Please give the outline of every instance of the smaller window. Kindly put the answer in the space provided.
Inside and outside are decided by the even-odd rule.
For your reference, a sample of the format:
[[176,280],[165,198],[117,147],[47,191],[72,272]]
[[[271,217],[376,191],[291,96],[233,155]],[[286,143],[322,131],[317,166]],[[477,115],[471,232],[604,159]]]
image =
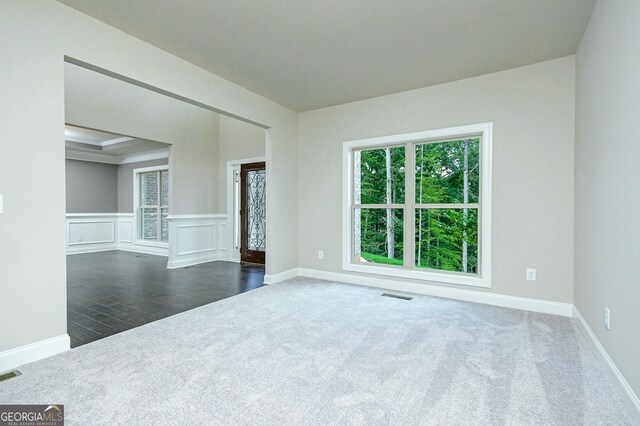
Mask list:
[[168,222],[167,218],[169,213],[169,174],[168,170],[153,170],[155,171],[142,172],[138,173],[139,191],[138,201],[139,231],[139,239],[146,241],[168,242],[169,237]]

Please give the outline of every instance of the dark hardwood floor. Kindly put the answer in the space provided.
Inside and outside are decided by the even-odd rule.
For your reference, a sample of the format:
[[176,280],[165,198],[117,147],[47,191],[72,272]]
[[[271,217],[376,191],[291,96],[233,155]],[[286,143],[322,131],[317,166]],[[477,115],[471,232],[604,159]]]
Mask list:
[[121,251],[102,252],[67,256],[68,319],[68,332],[71,339],[71,346],[75,347],[206,304],[245,292],[263,286],[264,266],[260,265],[217,261],[173,270],[166,269],[166,257],[146,255]]

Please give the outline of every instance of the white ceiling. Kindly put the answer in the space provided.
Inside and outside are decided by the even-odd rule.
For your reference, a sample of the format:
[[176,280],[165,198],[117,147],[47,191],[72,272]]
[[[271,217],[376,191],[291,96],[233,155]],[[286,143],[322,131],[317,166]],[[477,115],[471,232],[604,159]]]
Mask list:
[[303,111],[466,78],[569,55],[575,52],[585,29],[595,0],[275,0],[268,1],[228,0],[57,0],[297,111]]
[[73,126],[66,124],[65,129],[65,146],[66,158],[108,163],[113,164],[118,164],[140,159],[141,155],[157,158],[167,158],[169,145],[163,143],[120,135],[113,133]]
[[128,137],[123,137],[122,135],[74,126],[66,125],[65,128],[65,141],[81,144],[86,144],[97,147],[101,150],[103,146],[108,146],[123,142],[134,140],[134,138]]

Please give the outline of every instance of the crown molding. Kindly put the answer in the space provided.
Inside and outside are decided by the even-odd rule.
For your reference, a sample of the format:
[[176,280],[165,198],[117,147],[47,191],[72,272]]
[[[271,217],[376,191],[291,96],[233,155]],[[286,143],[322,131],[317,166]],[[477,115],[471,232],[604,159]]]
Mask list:
[[120,165],[152,160],[168,158],[170,152],[166,149],[162,149],[143,153],[120,156],[112,156],[101,153],[97,153],[80,151],[66,150],[66,159],[81,161],[93,162],[116,165]]

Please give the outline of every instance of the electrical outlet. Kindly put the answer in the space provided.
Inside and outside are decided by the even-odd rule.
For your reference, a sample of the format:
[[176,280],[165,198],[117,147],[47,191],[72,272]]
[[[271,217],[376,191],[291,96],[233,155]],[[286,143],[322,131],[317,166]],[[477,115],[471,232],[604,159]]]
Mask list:
[[605,307],[604,310],[604,324],[607,330],[610,330],[610,311],[608,307]]
[[532,281],[536,281],[536,277],[537,273],[536,269],[532,269],[528,268],[527,270],[526,268],[526,280]]
[[77,236],[77,240],[78,242],[82,242],[83,240],[83,236],[82,234],[78,234]]
[[323,250],[319,250],[318,253],[318,259],[322,259],[320,260],[324,259],[324,254]]

